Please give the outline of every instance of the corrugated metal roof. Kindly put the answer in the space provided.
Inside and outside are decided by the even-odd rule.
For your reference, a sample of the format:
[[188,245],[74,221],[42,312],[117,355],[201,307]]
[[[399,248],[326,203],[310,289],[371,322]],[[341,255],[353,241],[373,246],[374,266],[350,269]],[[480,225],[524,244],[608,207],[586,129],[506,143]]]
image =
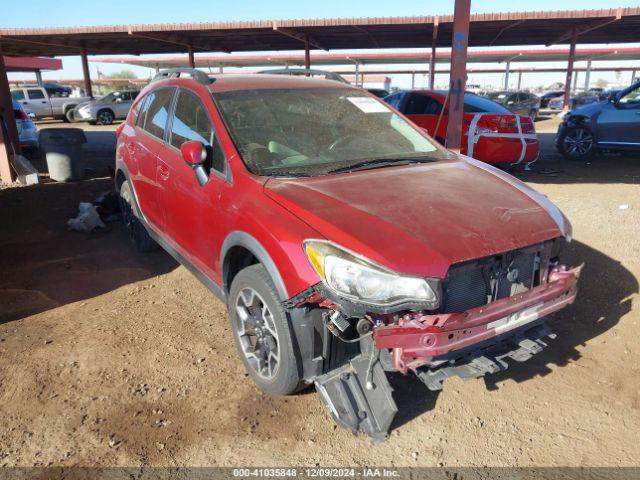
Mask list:
[[[90,54],[143,54],[184,52],[190,44],[195,52],[296,50],[301,48],[301,41],[286,34],[286,30],[311,37],[314,47],[326,49],[410,48],[426,47],[430,45],[435,22],[439,23],[437,44],[441,47],[451,45],[453,15],[438,16],[303,19],[227,22],[42,28],[0,29],[0,44],[5,54],[18,55],[76,55],[85,47]],[[566,44],[569,39],[561,37],[574,30],[585,32],[579,37],[582,43],[640,42],[640,7],[580,10],[489,13],[471,15],[469,46],[506,46],[546,44],[555,41]]]

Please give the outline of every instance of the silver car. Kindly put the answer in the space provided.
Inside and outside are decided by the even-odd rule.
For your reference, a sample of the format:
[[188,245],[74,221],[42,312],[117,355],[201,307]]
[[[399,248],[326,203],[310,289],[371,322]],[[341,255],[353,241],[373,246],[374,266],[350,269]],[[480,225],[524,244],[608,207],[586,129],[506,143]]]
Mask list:
[[12,104],[18,133],[19,137],[19,141],[21,149],[33,152],[33,153],[37,152],[39,147],[38,140],[38,131],[33,121],[27,113],[17,101],[13,100]]
[[112,92],[98,99],[80,104],[74,109],[74,117],[75,121],[86,121],[103,125],[110,125],[116,120],[121,119],[125,119],[133,102],[139,93],[139,91],[120,91]]

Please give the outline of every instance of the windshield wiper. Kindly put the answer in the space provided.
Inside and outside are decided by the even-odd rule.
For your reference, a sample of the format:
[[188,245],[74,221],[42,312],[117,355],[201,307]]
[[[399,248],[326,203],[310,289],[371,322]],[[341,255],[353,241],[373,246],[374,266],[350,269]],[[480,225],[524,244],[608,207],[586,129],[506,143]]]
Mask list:
[[396,166],[405,165],[413,163],[422,163],[434,161],[427,157],[412,157],[394,158],[382,157],[380,158],[375,158],[340,167],[330,170],[326,173],[334,173],[347,172],[392,166]]
[[281,171],[275,170],[264,174],[271,177],[307,177],[311,176],[310,174],[306,172],[296,171]]

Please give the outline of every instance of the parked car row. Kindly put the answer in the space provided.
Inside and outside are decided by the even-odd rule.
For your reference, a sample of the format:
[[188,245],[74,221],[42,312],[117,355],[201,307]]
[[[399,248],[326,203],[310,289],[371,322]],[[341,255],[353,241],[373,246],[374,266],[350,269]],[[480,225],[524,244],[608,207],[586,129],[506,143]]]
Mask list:
[[20,103],[13,99],[12,103],[14,116],[18,133],[20,148],[27,153],[33,153],[37,152],[39,147],[37,127]]
[[505,107],[512,112],[529,116],[533,122],[536,118],[541,106],[541,99],[532,93],[521,91],[516,92],[506,91],[499,91],[485,94],[487,98]]
[[139,92],[138,90],[128,90],[126,91],[115,91],[97,99],[84,102],[76,106],[74,110],[74,120],[79,121],[86,121],[92,124],[110,125],[116,120],[121,120],[125,119],[131,107]]
[[[515,114],[502,105],[479,95],[467,92],[464,96],[463,105],[463,137],[461,153],[482,161],[493,164],[515,164],[520,163],[529,164],[536,161],[539,155],[540,148],[532,119],[526,115]],[[395,92],[384,99],[389,104],[405,115],[440,143],[445,143],[448,120],[448,109],[447,92],[441,91],[413,90]]]
[[51,94],[45,87],[35,86],[24,86],[11,89],[11,95],[13,100],[19,102],[23,107],[34,115],[36,119],[50,118],[61,119],[67,122],[73,121],[74,110],[78,103],[90,100],[88,97],[74,97],[58,96]]
[[564,116],[556,137],[556,145],[559,151],[567,158],[571,160],[584,160],[598,150],[640,150],[640,81],[631,86],[612,95],[605,100],[571,110]]

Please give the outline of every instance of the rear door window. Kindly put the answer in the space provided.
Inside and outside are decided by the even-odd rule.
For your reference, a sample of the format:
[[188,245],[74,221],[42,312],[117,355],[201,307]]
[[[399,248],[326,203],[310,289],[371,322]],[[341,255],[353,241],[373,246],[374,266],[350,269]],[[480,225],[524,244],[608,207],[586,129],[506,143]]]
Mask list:
[[39,89],[28,89],[27,92],[29,99],[32,100],[44,99],[45,97],[43,92]]
[[405,113],[409,115],[432,115],[439,114],[441,109],[441,104],[428,95],[416,93],[411,93],[406,105]]
[[164,139],[171,103],[175,89],[173,88],[163,88],[150,93],[145,105],[143,129],[152,135],[160,139]]

